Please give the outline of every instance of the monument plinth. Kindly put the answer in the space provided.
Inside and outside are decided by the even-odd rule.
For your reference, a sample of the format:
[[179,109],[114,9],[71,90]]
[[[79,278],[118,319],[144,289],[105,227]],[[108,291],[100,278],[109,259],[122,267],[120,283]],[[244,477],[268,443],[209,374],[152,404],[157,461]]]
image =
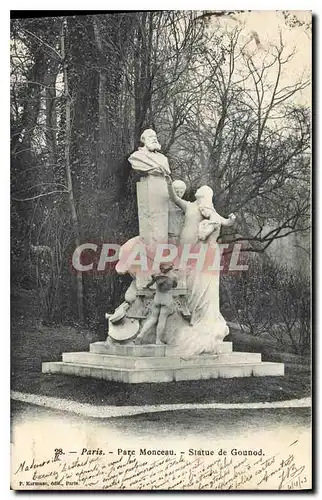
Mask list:
[[139,221],[139,231],[142,241],[147,245],[152,245],[158,243],[168,243],[168,198],[169,200],[167,185],[163,177],[155,176],[145,176],[136,184],[137,190],[137,194]]
[[232,342],[224,342],[217,347],[217,354],[193,356],[189,358],[180,357],[173,346],[159,345],[108,345],[104,342],[98,342],[90,345],[90,352],[63,353],[61,362],[51,362],[43,363],[42,372],[47,373],[58,373],[77,376],[97,378],[107,380],[126,383],[155,383],[202,379],[265,376],[284,376],[284,365],[280,363],[262,362],[260,353],[232,352]]
[[161,147],[153,130],[147,130],[142,134],[141,141],[145,145],[128,157],[133,169],[140,172],[141,177],[137,185],[139,235],[123,245],[116,271],[120,274],[129,273],[134,279],[125,294],[124,302],[111,314],[106,315],[109,321],[109,329],[106,341],[91,344],[88,352],[77,352],[63,353],[62,361],[42,363],[43,373],[57,373],[129,383],[154,383],[204,379],[261,376],[284,376],[284,365],[280,363],[262,362],[260,353],[233,352],[232,343],[223,341],[230,331],[219,309],[219,271],[214,273],[191,268],[183,269],[178,264],[176,256],[170,264],[166,258],[162,263],[162,255],[150,258],[149,269],[144,272],[134,266],[130,257],[138,246],[155,250],[159,244],[171,243],[176,248],[188,244],[213,253],[218,250],[217,242],[221,226],[234,224],[235,217],[232,213],[227,219],[218,214],[212,204],[213,192],[209,186],[203,186],[196,191],[196,202],[189,202],[183,199],[186,187],[183,181],[172,182],[167,158],[159,152]]

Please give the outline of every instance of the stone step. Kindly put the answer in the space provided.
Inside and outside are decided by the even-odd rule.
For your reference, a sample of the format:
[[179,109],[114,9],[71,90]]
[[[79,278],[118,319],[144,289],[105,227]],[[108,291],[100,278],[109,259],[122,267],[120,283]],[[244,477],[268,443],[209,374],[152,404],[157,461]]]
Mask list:
[[42,373],[57,373],[85,377],[90,377],[112,381],[127,383],[151,383],[220,378],[248,377],[253,376],[284,376],[284,364],[268,362],[237,364],[220,364],[209,366],[204,365],[200,366],[145,369],[129,369],[125,368],[121,369],[109,367],[65,362],[43,362],[42,367]]
[[[109,344],[101,342],[90,343],[90,352],[100,354],[105,354],[121,356],[148,357],[177,356],[176,348],[172,346],[149,344],[142,345],[126,344],[128,345]],[[232,351],[232,342],[224,342],[220,344],[219,343],[216,354],[231,353]]]
[[88,364],[98,366],[104,366],[112,368],[144,369],[149,368],[171,368],[174,366],[184,367],[185,366],[191,366],[244,363],[257,363],[261,361],[261,353],[252,353],[236,352],[225,354],[195,356],[190,358],[169,356],[150,357],[146,356],[138,356],[134,357],[115,355],[98,354],[91,352],[69,352],[62,355],[62,361],[67,362],[81,364]]

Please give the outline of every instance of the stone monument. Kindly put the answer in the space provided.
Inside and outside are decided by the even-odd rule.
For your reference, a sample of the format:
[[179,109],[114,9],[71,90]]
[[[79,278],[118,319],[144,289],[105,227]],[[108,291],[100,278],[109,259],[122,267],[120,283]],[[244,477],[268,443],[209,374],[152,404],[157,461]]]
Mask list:
[[140,237],[147,246],[156,243],[166,243],[168,240],[168,192],[165,177],[171,174],[167,158],[160,152],[161,146],[157,139],[156,133],[153,130],[149,129],[144,131],[141,137],[141,142],[145,145],[141,147],[129,157],[129,161],[133,169],[139,172],[141,176],[140,181],[137,185],[137,192],[139,225]]
[[[182,199],[186,188],[184,181],[172,181],[168,160],[160,151],[161,146],[154,131],[149,129],[144,131],[141,137],[142,146],[128,158],[132,168],[140,173],[140,180],[137,184],[139,235],[125,243],[121,249],[116,270],[119,274],[131,274],[132,282],[125,294],[124,301],[113,313],[106,315],[109,323],[106,341],[91,344],[88,352],[64,353],[60,362],[44,362],[41,370],[46,373],[61,373],[131,383],[150,382],[164,382],[205,379],[221,377],[279,376],[284,374],[284,365],[280,363],[262,362],[260,353],[232,352],[232,342],[223,341],[230,331],[219,309],[219,281],[220,269],[204,270],[195,265],[182,266],[182,258],[188,246],[205,256],[206,261],[213,258],[219,251],[217,240],[222,225],[232,225],[235,220],[234,214],[225,219],[217,213],[212,202],[213,193],[209,186],[202,186],[196,191],[194,203]],[[144,269],[136,264],[133,256],[138,255],[141,248],[147,256],[148,266]],[[175,255],[169,262],[169,255],[163,256],[163,248],[175,249]]]

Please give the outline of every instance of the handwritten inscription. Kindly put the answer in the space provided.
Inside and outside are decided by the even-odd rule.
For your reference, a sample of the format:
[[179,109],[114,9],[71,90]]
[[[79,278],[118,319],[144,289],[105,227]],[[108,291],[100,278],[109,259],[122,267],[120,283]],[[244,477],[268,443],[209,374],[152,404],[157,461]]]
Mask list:
[[223,453],[219,456],[192,456],[187,452],[178,452],[178,456],[173,456],[165,453],[157,457],[137,457],[132,453],[120,454],[117,449],[115,456],[101,453],[94,456],[81,454],[75,459],[68,458],[66,454],[60,454],[59,459],[33,460],[29,465],[25,459],[19,464],[13,472],[14,480],[14,489],[69,489],[132,490],[231,490],[254,489],[304,489],[309,488],[309,475],[304,464],[296,462],[293,454],[267,456],[227,456]]

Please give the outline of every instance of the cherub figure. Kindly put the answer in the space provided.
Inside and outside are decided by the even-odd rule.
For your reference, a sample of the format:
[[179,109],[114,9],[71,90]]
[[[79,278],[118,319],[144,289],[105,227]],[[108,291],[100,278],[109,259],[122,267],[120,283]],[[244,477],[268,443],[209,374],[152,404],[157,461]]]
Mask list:
[[152,275],[151,280],[147,287],[151,287],[156,282],[156,290],[151,309],[151,314],[146,321],[139,335],[136,337],[135,342],[139,344],[147,332],[156,324],[156,344],[162,344],[161,337],[164,331],[167,319],[169,315],[173,314],[174,311],[172,289],[177,287],[177,280],[175,275],[172,271],[173,267],[173,263],[160,263],[160,271],[156,274]]

